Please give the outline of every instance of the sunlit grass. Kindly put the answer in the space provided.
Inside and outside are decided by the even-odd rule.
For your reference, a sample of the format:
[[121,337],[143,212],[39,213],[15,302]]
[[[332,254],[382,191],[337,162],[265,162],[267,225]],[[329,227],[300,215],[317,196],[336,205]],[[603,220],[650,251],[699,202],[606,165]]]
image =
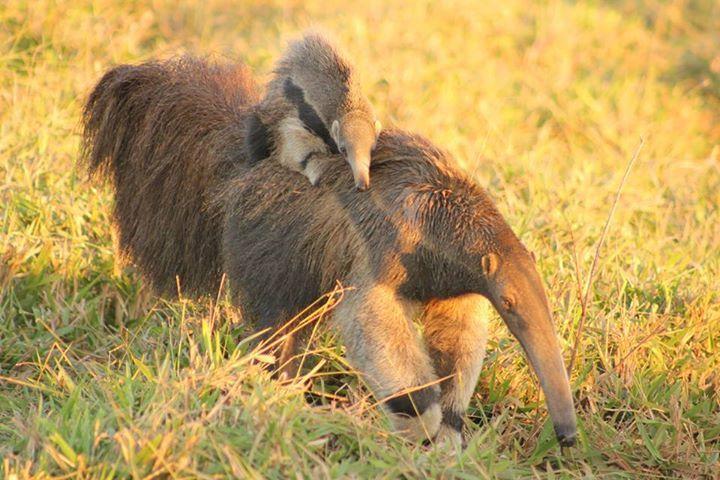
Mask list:
[[[649,0],[519,2],[416,2],[369,0],[364,2],[207,0],[202,2],[8,1],[0,9],[0,476],[142,477],[455,477],[582,476],[710,477],[720,471],[720,150],[720,8],[715,1],[665,2]],[[550,295],[564,351],[571,352],[580,314],[574,250],[585,280],[608,212],[625,167],[642,135],[646,143],[625,187],[602,250],[572,380],[581,423],[581,445],[562,454],[553,439],[540,393],[516,343],[499,321],[493,319],[487,359],[470,411],[469,446],[460,457],[411,445],[387,432],[388,424],[365,387],[350,370],[332,333],[319,329],[305,361],[305,377],[281,384],[263,370],[264,355],[244,340],[247,331],[222,295],[219,302],[165,301],[152,296],[132,269],[117,269],[111,238],[109,190],[77,170],[80,106],[91,87],[108,66],[190,51],[245,60],[263,78],[287,39],[313,23],[332,31],[350,50],[382,122],[422,133],[447,149],[486,186],[515,230],[535,253]]]

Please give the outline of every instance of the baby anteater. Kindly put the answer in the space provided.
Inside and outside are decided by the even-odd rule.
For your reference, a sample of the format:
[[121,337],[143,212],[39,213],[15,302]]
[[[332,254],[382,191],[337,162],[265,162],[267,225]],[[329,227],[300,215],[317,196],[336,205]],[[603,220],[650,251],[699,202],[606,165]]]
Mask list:
[[350,63],[325,36],[312,32],[291,43],[277,64],[263,100],[248,119],[246,142],[246,149],[251,161],[256,162],[272,155],[283,165],[306,176],[316,186],[332,155],[340,153],[351,167],[356,187],[360,190],[366,190],[370,183],[369,174],[371,155],[381,128],[374,116],[372,106],[362,92],[356,75]]

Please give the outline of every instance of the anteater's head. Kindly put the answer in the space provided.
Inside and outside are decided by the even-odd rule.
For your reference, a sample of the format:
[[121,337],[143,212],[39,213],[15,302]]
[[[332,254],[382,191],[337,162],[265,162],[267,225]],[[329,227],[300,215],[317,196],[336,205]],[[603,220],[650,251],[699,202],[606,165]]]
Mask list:
[[[416,161],[415,170],[426,172],[426,186],[414,189],[411,216],[421,225],[426,248],[435,253],[426,258],[439,258],[437,267],[424,270],[434,283],[445,289],[444,294],[450,296],[471,292],[482,294],[490,301],[512,333],[519,341],[540,381],[558,440],[562,446],[574,445],[576,437],[576,420],[570,386],[544,286],[537,269],[534,257],[513,232],[485,191],[462,173],[458,172],[448,154],[425,147],[424,152],[436,159],[431,169]],[[382,181],[379,167],[377,181]],[[381,155],[376,155],[376,163],[381,159]]]
[[370,171],[371,152],[375,147],[378,136],[381,130],[380,122],[374,119],[372,115],[361,110],[352,111],[333,121],[330,131],[331,136],[341,154],[351,167],[357,189],[361,191],[367,190],[370,184]]
[[[426,176],[425,185],[410,190],[403,186],[403,191],[412,191],[413,199],[405,202],[412,207],[405,215],[420,226],[425,248],[433,253],[424,255],[431,266],[419,270],[419,275],[429,278],[428,290],[439,289],[433,293],[450,297],[470,292],[482,294],[490,301],[512,333],[519,341],[540,381],[558,440],[562,446],[574,445],[576,437],[576,420],[570,386],[544,286],[536,267],[535,258],[516,236],[488,195],[476,182],[457,171],[449,155],[425,145],[422,154],[435,160],[429,169],[426,162],[407,163]],[[382,138],[374,161],[380,166],[384,151],[384,142]],[[382,169],[377,168],[378,183],[383,181]],[[407,152],[407,159],[419,158],[418,154]]]
[[500,315],[511,332],[519,341],[527,355],[530,363],[537,374],[546,397],[547,406],[553,422],[556,435],[561,446],[573,446],[576,439],[576,421],[570,387],[560,347],[554,330],[552,315],[541,279],[536,269],[534,255],[527,250],[510,231],[500,239],[502,247],[496,252],[485,253],[480,259],[480,266],[484,280],[483,292]]

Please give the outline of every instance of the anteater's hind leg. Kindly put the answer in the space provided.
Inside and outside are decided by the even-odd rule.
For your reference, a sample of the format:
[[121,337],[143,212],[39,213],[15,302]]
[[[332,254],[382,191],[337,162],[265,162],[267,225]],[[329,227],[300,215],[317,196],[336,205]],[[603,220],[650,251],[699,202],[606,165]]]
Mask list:
[[462,442],[461,434],[467,407],[473,393],[484,358],[487,336],[487,301],[482,296],[469,294],[449,299],[433,300],[427,304],[422,318],[426,341],[438,378],[451,377],[441,382],[442,423],[437,438],[438,442],[450,442],[458,449]]
[[395,429],[411,440],[418,441],[435,436],[441,420],[440,406],[438,402],[440,390],[427,353],[412,320],[419,307],[399,298],[393,289],[380,285],[355,285],[355,289],[346,293],[345,297],[335,310],[334,321],[347,351],[348,359],[353,367],[358,369],[372,389],[376,397],[390,413]]

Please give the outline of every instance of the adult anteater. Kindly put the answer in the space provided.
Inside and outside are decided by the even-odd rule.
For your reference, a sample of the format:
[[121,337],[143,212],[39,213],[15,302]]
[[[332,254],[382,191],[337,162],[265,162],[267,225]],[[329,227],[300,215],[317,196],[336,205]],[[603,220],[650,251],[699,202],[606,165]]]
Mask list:
[[[459,170],[450,156],[423,138],[400,131],[383,131],[372,158],[373,190],[361,194],[355,190],[352,176],[339,156],[319,187],[312,187],[300,174],[289,172],[275,160],[246,165],[243,147],[245,119],[251,106],[260,98],[251,74],[241,65],[215,65],[195,58],[113,68],[98,82],[85,107],[85,151],[89,169],[112,178],[115,192],[114,216],[119,230],[119,245],[161,293],[176,292],[177,278],[185,294],[215,293],[225,272],[243,315],[261,327],[277,328],[339,282],[350,289],[335,310],[332,321],[346,347],[349,360],[363,375],[379,399],[391,397],[385,404],[397,429],[412,439],[435,438],[458,442],[464,417],[484,356],[486,326],[482,311],[487,298],[522,345],[539,378],[560,444],[571,445],[575,442],[576,422],[570,389],[545,292],[532,257],[510,229],[483,189]],[[423,323],[424,339],[415,330],[414,318]]]

